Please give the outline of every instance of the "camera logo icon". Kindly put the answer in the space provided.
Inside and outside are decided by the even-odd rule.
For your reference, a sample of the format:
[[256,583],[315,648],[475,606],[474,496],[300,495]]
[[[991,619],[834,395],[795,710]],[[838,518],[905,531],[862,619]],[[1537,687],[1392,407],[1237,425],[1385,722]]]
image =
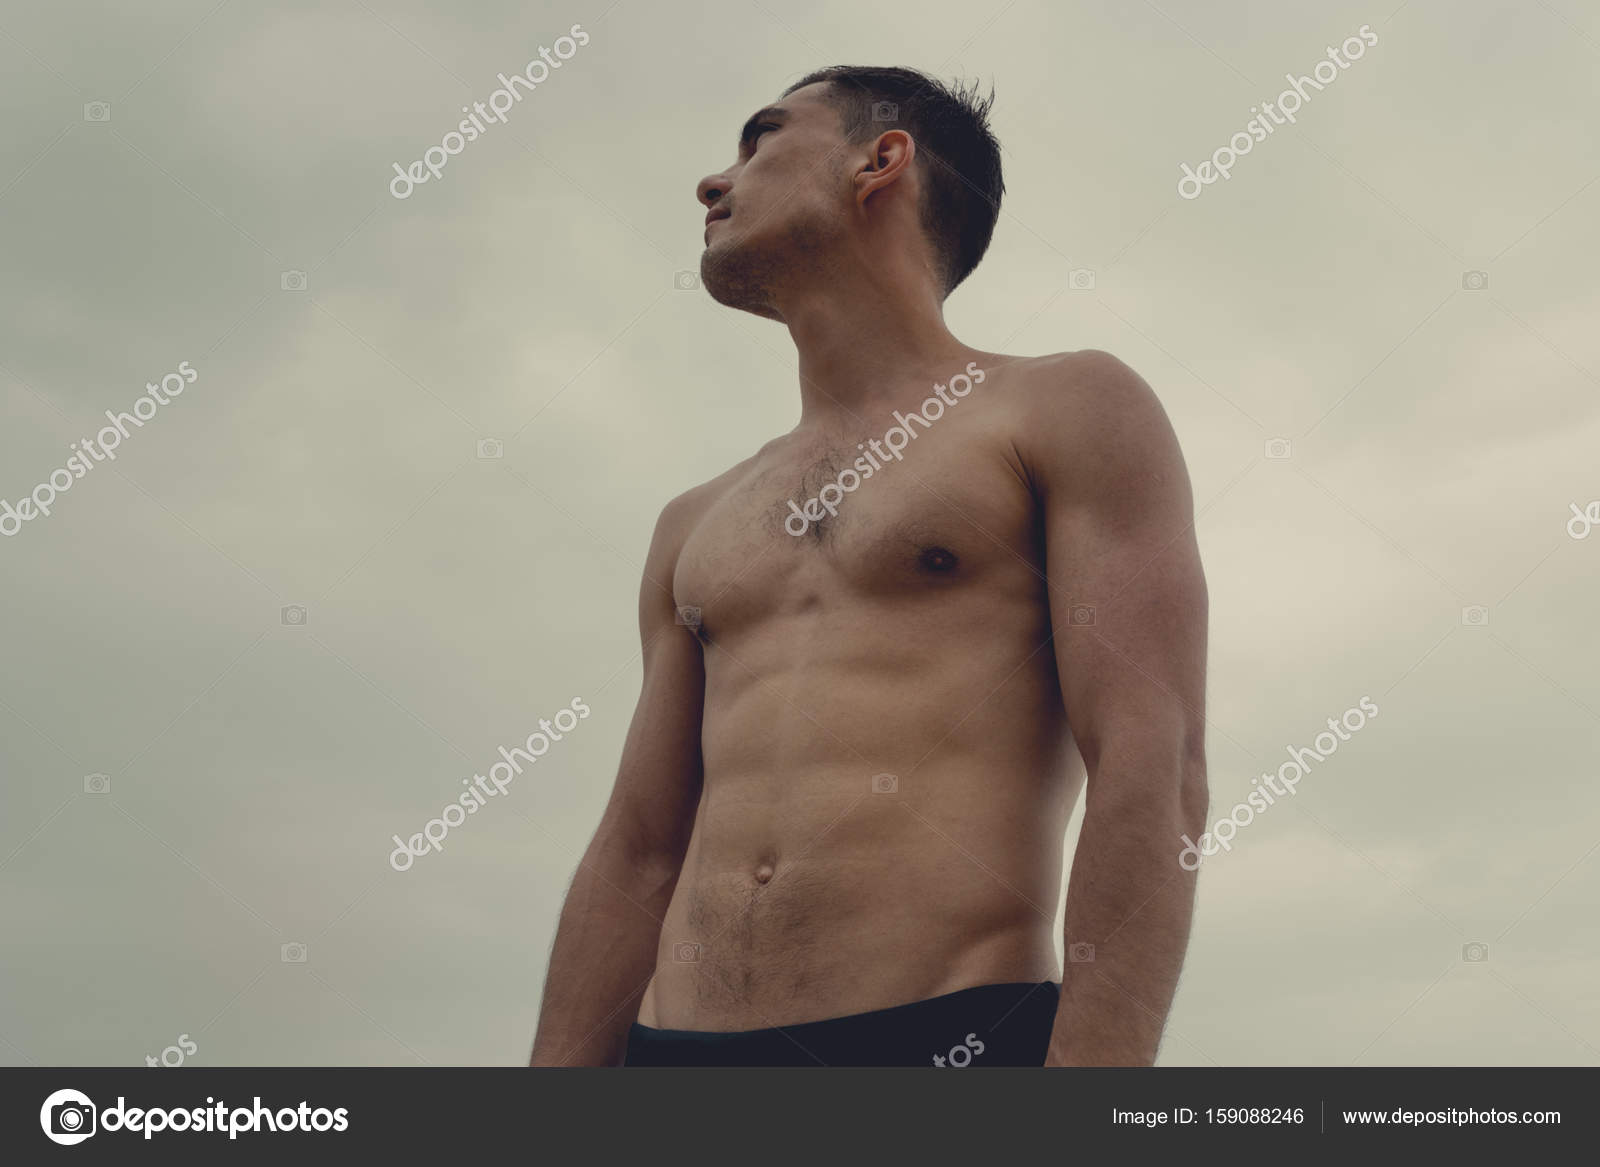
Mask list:
[[871,790],[873,794],[893,794],[898,792],[898,779],[896,775],[889,773],[880,773],[873,776],[871,780]]
[[701,945],[695,942],[676,942],[673,948],[673,958],[676,963],[698,963],[701,955]]
[[281,608],[281,621],[283,625],[296,627],[305,626],[307,622],[307,610],[301,605],[290,605]]
[[872,121],[886,121],[890,122],[898,120],[898,104],[887,102],[876,102],[872,108]]
[[110,787],[110,778],[104,773],[94,773],[84,777],[83,789],[86,794],[108,794]]
[[674,287],[678,290],[697,290],[700,286],[700,281],[698,273],[690,270],[678,270],[674,276]]
[[281,945],[280,958],[282,963],[305,963],[307,959],[307,949],[305,944],[298,942],[291,942]]
[[1471,270],[1463,273],[1462,278],[1462,289],[1475,291],[1484,290],[1489,286],[1489,277],[1487,272],[1476,270]]
[[1092,943],[1078,942],[1068,946],[1068,960],[1072,963],[1092,963],[1095,959],[1095,947]]
[[675,623],[693,629],[698,629],[702,623],[702,610],[697,606],[687,606],[677,606],[675,614]]
[[300,270],[289,270],[281,273],[280,280],[281,289],[285,291],[300,292],[307,290],[308,285],[307,274]]
[[1069,286],[1073,291],[1092,290],[1096,288],[1096,274],[1094,270],[1085,268],[1078,268],[1069,270]]
[[1489,958],[1489,947],[1486,943],[1476,942],[1470,942],[1462,946],[1462,958],[1464,962],[1476,963],[1487,962]]
[[1069,611],[1069,620],[1071,625],[1082,627],[1095,625],[1096,608],[1092,605],[1085,605],[1081,604],[1072,606]]
[[1264,447],[1264,457],[1269,460],[1287,460],[1291,457],[1292,447],[1290,439],[1281,437],[1266,440]]
[[83,105],[83,121],[88,122],[109,122],[111,118],[111,106],[109,102],[95,101]]
[[1464,606],[1461,611],[1461,625],[1472,627],[1480,627],[1489,625],[1489,610],[1485,607],[1480,605]]
[[75,1145],[94,1135],[97,1126],[95,1105],[87,1096],[77,1090],[63,1089],[51,1093],[43,1103],[40,1113],[41,1129],[51,1141],[61,1145]]
[[495,438],[484,438],[478,440],[476,448],[476,457],[480,460],[493,460],[503,458],[504,445],[502,440]]

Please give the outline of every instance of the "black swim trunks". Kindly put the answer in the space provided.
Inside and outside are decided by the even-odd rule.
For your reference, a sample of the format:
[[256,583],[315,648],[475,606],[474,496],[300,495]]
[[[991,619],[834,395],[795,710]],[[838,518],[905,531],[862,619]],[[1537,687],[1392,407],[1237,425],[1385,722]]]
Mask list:
[[625,1066],[923,1066],[935,1067],[1041,1066],[1046,1055],[1059,999],[1059,985],[1049,982],[984,985],[905,1005],[875,1011],[769,1029],[728,1032],[665,1030],[635,1024],[630,1028]]

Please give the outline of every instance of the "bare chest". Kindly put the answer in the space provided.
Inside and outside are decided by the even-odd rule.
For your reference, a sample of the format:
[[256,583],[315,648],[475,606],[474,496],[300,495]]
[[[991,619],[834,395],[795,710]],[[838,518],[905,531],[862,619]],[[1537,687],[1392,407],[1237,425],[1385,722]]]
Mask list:
[[918,597],[949,597],[1004,572],[1028,572],[1039,555],[1033,500],[995,436],[979,427],[950,427],[945,433],[925,433],[896,459],[866,436],[855,441],[783,441],[765,449],[706,511],[682,548],[673,583],[675,602],[699,619],[705,639],[731,634],[761,618],[858,601]]

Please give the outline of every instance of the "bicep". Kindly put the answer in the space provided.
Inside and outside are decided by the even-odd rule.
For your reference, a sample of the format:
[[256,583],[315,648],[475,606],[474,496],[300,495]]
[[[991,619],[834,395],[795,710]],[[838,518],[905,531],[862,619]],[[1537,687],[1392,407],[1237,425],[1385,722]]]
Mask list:
[[1041,452],[1046,557],[1055,652],[1068,721],[1092,774],[1106,746],[1129,742],[1182,751],[1198,749],[1203,739],[1204,679],[1208,599],[1195,533],[1191,491],[1176,437],[1152,390],[1133,373],[1116,362],[1091,398],[1096,408],[1061,419],[1051,449]]

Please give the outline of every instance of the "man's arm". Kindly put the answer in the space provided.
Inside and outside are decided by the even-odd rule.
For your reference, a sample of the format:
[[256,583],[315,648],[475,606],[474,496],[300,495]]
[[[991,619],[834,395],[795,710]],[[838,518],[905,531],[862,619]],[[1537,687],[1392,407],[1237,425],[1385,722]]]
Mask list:
[[702,777],[700,743],[704,683],[702,650],[689,630],[676,624],[671,584],[678,551],[694,513],[687,495],[668,505],[659,519],[646,564],[639,605],[640,632],[643,645],[643,684],[608,805],[576,875],[560,916],[530,1065],[619,1065],[642,992],[655,966],[661,923],[676,883],[698,804]]
[[1087,771],[1085,816],[1069,881],[1065,921],[1067,952],[1061,998],[1048,1056],[1048,1065],[1152,1065],[1187,948],[1196,878],[1179,864],[1182,834],[1200,835],[1207,807],[1203,704],[1208,600],[1194,532],[1192,495],[1177,440],[1155,394],[1141,378],[1108,354],[1088,351],[1065,358],[1032,395],[1024,461],[1043,502],[1054,647],[1066,714]]

